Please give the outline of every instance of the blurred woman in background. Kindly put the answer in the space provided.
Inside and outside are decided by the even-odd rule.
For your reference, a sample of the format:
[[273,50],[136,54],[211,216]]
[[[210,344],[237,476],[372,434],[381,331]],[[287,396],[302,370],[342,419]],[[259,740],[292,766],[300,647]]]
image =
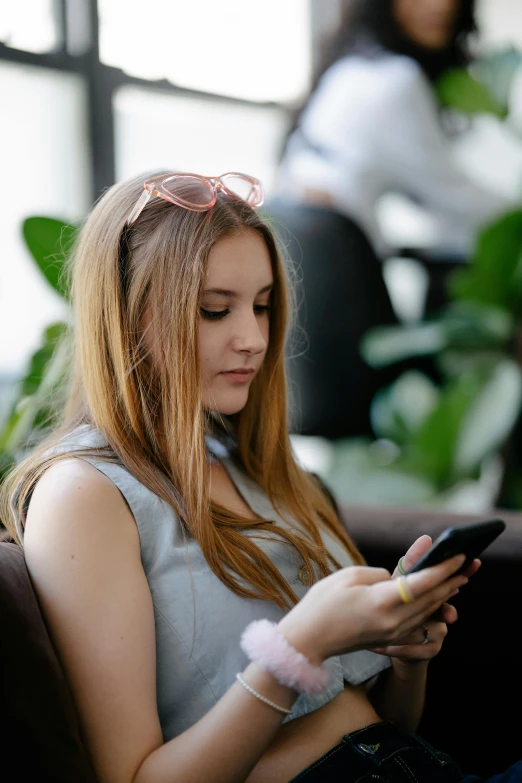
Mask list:
[[[403,364],[381,374],[367,366],[359,354],[360,339],[371,327],[398,322],[382,274],[382,260],[393,252],[382,237],[376,209],[383,194],[397,192],[419,203],[438,221],[440,241],[434,251],[442,257],[429,264],[428,310],[444,303],[446,275],[466,256],[478,228],[508,207],[507,200],[479,186],[456,166],[433,85],[446,70],[470,63],[469,36],[475,31],[474,0],[353,0],[347,8],[307,100],[298,114],[285,146],[273,199],[266,207],[302,269],[304,304],[301,321],[309,342],[306,352],[288,363],[302,412],[294,426],[299,432],[332,438],[370,434],[369,406],[375,391],[405,369]],[[432,367],[417,365],[433,376]]]

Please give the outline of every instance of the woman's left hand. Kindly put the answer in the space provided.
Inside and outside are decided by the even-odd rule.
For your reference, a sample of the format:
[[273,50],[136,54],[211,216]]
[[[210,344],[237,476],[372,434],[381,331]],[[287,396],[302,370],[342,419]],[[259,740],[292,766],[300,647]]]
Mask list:
[[[371,648],[374,652],[388,656],[405,663],[413,663],[431,660],[439,653],[448,631],[448,626],[456,622],[458,618],[458,612],[452,604],[444,603],[435,614],[430,617],[424,624],[394,645],[382,648]],[[408,550],[402,560],[403,570],[410,568],[432,544],[431,538],[427,535],[423,535],[416,540]],[[476,558],[465,572],[466,576],[470,577],[476,573],[482,563]],[[391,577],[396,578],[400,573],[397,566]]]

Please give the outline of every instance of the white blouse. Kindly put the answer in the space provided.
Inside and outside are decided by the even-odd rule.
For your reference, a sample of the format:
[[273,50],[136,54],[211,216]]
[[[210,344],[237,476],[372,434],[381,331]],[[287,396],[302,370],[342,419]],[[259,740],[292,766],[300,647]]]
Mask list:
[[291,137],[280,167],[274,194],[300,199],[308,188],[327,191],[334,207],[361,224],[379,252],[386,248],[377,214],[378,199],[389,193],[398,193],[411,199],[435,217],[438,237],[433,245],[466,253],[478,227],[510,207],[511,203],[504,195],[493,193],[475,182],[457,165],[450,140],[444,131],[432,87],[417,63],[409,57],[390,54],[374,59],[357,56],[345,57],[327,69],[302,115],[300,127]]

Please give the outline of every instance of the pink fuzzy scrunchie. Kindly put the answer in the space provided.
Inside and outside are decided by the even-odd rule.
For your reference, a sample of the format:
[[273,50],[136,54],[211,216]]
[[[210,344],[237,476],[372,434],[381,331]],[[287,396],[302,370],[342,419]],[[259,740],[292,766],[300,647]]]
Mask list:
[[301,693],[310,694],[318,694],[324,692],[328,686],[329,676],[328,670],[323,666],[318,666],[311,664],[307,657],[291,646],[279,630],[276,624],[265,619],[251,622],[246,628],[241,636],[240,645],[250,660],[256,663],[262,670],[270,672],[280,684],[290,687]]

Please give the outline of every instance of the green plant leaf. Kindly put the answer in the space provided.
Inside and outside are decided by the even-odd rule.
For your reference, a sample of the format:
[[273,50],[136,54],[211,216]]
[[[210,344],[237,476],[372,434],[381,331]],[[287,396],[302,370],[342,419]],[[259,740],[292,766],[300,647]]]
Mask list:
[[43,343],[41,347],[35,351],[31,358],[28,371],[22,382],[21,387],[22,394],[26,396],[31,396],[37,391],[40,385],[60,339],[64,336],[67,330],[67,325],[63,322],[58,322],[45,328],[43,336]]
[[454,481],[454,458],[462,422],[483,385],[483,379],[470,373],[450,382],[440,393],[438,404],[417,432],[412,436],[407,455],[410,462],[420,474],[432,480],[440,489],[444,489]]
[[364,439],[344,439],[335,442],[332,462],[324,478],[340,502],[346,504],[355,503],[365,505],[393,505],[416,506],[430,502],[436,491],[434,485],[426,478],[401,467],[400,462],[383,466],[377,443],[372,443]]
[[469,351],[480,350],[494,350],[505,347],[512,335],[514,327],[514,320],[511,314],[503,309],[472,300],[463,300],[454,302],[450,302],[444,310],[439,322],[446,336],[446,344],[448,349],[461,349]]
[[367,332],[363,337],[360,344],[360,352],[366,362],[371,366],[379,368],[413,356],[428,355],[441,350],[446,345],[446,337],[440,323],[435,321],[428,323],[403,326],[378,327]]
[[476,77],[487,89],[497,103],[504,108],[507,112],[509,108],[511,86],[515,76],[522,63],[522,53],[512,46],[505,49],[482,56],[471,66],[471,71]]
[[5,452],[0,452],[0,483],[16,461],[14,455],[4,451]]
[[522,403],[522,372],[515,362],[509,359],[504,359],[496,366],[463,418],[456,446],[454,465],[455,473],[466,475],[478,468],[484,459],[501,446],[518,419]]
[[497,101],[486,85],[477,80],[466,68],[455,68],[446,71],[435,84],[435,89],[439,99],[443,106],[450,107],[470,115],[479,114],[491,114],[503,119],[507,116],[507,109]]
[[437,404],[439,396],[439,392],[436,386],[428,377],[417,371],[409,371],[404,373],[390,386],[378,392],[372,401],[370,414],[373,429],[378,437],[388,439],[399,445],[406,443],[421,426]]
[[22,231],[25,242],[34,260],[47,281],[59,295],[68,300],[69,293],[66,289],[63,274],[64,262],[75,240],[77,233],[77,227],[54,218],[38,216],[25,218],[22,225]]
[[60,339],[66,328],[66,324],[58,323],[52,325],[45,330],[43,344],[30,359],[28,373],[20,382],[18,395],[0,433],[0,453],[6,452],[14,455],[32,438],[36,437],[38,429],[47,424],[49,419],[57,412],[55,395],[62,386],[68,371],[69,353],[67,342]]
[[508,212],[487,226],[479,233],[473,255],[466,268],[455,273],[449,282],[449,291],[451,296],[456,299],[473,301],[503,309],[516,315],[520,309],[522,301],[522,208]]
[[480,468],[480,472],[475,479],[461,479],[444,491],[437,494],[436,501],[437,506],[443,509],[457,513],[467,513],[482,514],[487,513],[496,506],[501,486],[504,467],[500,455],[496,454],[484,461]]
[[437,364],[444,378],[448,381],[457,378],[464,373],[474,373],[487,377],[493,370],[497,363],[505,357],[506,353],[506,346],[502,346],[502,349],[494,350],[476,348],[472,350],[465,348],[448,349],[440,353],[437,357]]

